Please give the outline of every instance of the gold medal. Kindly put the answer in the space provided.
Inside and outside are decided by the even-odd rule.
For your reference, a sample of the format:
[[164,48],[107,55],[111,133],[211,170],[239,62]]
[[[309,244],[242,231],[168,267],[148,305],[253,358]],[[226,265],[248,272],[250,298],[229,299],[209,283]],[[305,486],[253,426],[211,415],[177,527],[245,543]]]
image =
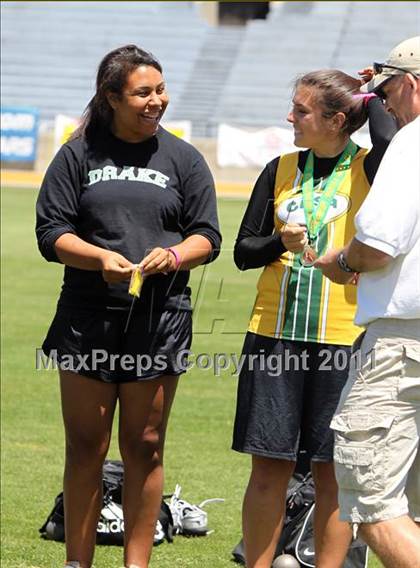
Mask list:
[[[305,267],[312,267],[318,257],[317,249],[319,245],[317,239],[324,225],[328,211],[341,184],[344,178],[348,173],[353,157],[356,155],[358,147],[351,139],[341,155],[333,171],[328,178],[325,184],[317,203],[315,203],[314,172],[314,154],[312,150],[309,153],[305,165],[302,184],[303,205],[308,239],[299,258],[301,265]],[[315,247],[315,241],[318,246]]]
[[305,244],[302,253],[301,252],[300,263],[305,267],[312,267],[318,257],[318,255],[314,249],[311,245],[309,239]]

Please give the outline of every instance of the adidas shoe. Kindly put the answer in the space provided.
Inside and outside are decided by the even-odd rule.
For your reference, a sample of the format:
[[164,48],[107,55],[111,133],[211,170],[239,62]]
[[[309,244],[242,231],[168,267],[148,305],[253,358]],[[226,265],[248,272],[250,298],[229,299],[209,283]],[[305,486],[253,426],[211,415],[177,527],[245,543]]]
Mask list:
[[[165,539],[165,533],[163,529],[163,527],[160,521],[158,519],[155,528],[154,539],[153,543],[155,546],[161,544]],[[130,568],[131,564],[130,566],[127,568]]]
[[173,518],[175,534],[183,534],[187,536],[204,536],[209,534],[208,525],[208,519],[207,512],[203,510],[204,506],[211,502],[223,502],[224,499],[217,498],[205,500],[197,506],[190,503],[184,500],[180,499],[181,487],[177,484],[174,493],[170,499],[169,506]]

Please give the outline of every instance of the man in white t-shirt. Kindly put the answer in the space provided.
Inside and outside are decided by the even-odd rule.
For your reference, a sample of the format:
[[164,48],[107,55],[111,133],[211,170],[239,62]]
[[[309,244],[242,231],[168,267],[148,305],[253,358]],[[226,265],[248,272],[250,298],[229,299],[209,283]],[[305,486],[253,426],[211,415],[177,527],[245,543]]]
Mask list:
[[392,50],[385,64],[374,64],[375,75],[364,87],[365,91],[375,93],[385,99],[386,108],[397,118],[399,130],[386,152],[368,196],[356,216],[356,236],[342,251],[330,250],[314,264],[336,283],[348,283],[360,272],[358,284],[358,306],[355,323],[366,328],[355,347],[349,378],[331,425],[335,433],[335,463],[339,492],[340,516],[353,525],[354,533],[360,528],[361,536],[378,555],[387,568],[420,568],[420,457],[419,446],[420,424],[420,36],[402,42]]

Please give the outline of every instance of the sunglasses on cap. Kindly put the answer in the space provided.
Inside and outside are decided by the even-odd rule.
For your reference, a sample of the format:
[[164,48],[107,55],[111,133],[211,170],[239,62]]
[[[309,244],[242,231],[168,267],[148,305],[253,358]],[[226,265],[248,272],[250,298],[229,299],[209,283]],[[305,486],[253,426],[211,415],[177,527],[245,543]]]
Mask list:
[[374,62],[373,65],[374,74],[380,74],[382,73],[384,69],[392,69],[400,71],[405,73],[409,73],[416,77],[418,77],[418,75],[412,71],[407,69],[391,65],[384,63],[380,63]]

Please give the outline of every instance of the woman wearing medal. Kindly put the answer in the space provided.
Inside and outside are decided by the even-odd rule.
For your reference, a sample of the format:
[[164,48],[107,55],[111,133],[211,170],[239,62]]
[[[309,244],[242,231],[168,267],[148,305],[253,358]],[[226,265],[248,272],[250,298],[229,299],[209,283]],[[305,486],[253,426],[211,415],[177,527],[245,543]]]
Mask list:
[[[365,98],[358,92],[362,83],[371,73],[364,69],[362,81],[335,70],[324,70],[306,74],[296,81],[291,112],[288,117],[294,128],[296,146],[308,149],[278,157],[267,165],[257,181],[240,227],[234,253],[235,263],[241,270],[264,267],[258,283],[258,291],[243,349],[246,361],[240,374],[233,440],[233,450],[252,454],[252,470],[243,505],[243,530],[247,568],[269,568],[274,556],[284,517],[286,490],[300,450],[304,450],[311,463],[316,492],[316,505],[314,521],[316,564],[323,568],[337,568],[342,566],[351,537],[348,526],[338,520],[337,488],[333,469],[333,437],[329,425],[347,377],[351,345],[361,331],[352,324],[356,305],[356,287],[334,285],[312,266],[315,259],[329,247],[340,248],[354,234],[353,219],[367,194],[385,150],[396,130],[393,120],[385,111],[379,97]],[[370,151],[359,147],[349,137],[361,127],[368,118],[373,147]],[[278,360],[278,368],[273,370],[272,360]]]

